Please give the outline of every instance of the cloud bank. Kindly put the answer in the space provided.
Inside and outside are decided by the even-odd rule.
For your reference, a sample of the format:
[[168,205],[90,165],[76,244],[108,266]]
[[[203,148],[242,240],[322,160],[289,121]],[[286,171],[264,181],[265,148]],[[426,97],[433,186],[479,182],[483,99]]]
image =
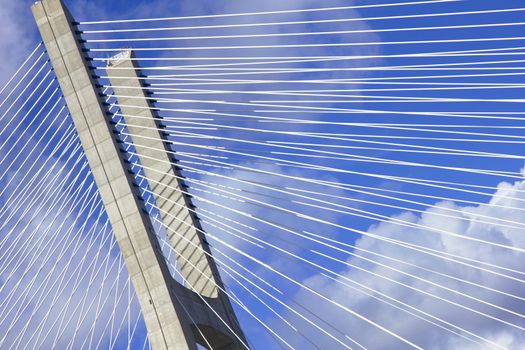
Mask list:
[[[354,256],[335,254],[341,262],[338,273],[342,276],[331,280],[320,274],[306,279],[302,282],[330,298],[380,324],[386,328],[426,349],[494,349],[488,342],[495,343],[504,348],[520,350],[525,348],[525,335],[521,329],[525,324],[522,312],[523,283],[453,262],[409,250],[368,237],[362,237],[356,243],[357,247],[398,259],[406,264],[355,251],[359,255],[378,261],[382,266],[365,261]],[[494,224],[480,223],[480,216],[489,216],[522,224],[525,207],[525,181],[517,181],[513,183],[501,182],[488,204],[473,206],[464,206],[448,201],[438,202],[420,215],[409,212],[398,213],[394,218],[435,229],[448,231],[516,247],[523,247],[523,227],[509,228]],[[504,249],[471,242],[419,228],[402,227],[391,222],[382,222],[369,228],[368,232],[379,236],[401,240],[422,246],[523,272],[523,262],[521,254]],[[411,348],[382,331],[315,297],[302,290],[293,298],[313,307],[312,311],[367,348],[374,349],[396,348],[395,349]],[[455,331],[468,338],[475,339],[476,343],[417,318],[346,286],[350,285],[362,290],[357,283],[376,291],[374,296],[379,297],[381,293],[412,306],[416,311],[425,312],[464,329]],[[460,304],[504,321],[508,324],[481,315],[443,301],[429,294]],[[460,292],[512,311],[508,312],[464,297]],[[454,293],[406,275],[410,274],[453,289]],[[331,342],[319,342],[319,347],[335,349],[341,347]],[[453,279],[423,271],[417,267],[433,270],[457,278]],[[524,275],[483,266],[519,279]],[[503,292],[499,293],[462,282],[464,280]],[[378,274],[414,288],[414,290],[379,277]],[[311,330],[312,339],[325,339],[315,330]],[[466,331],[485,338],[489,342],[470,337]],[[455,218],[443,218],[435,213],[450,215],[456,210]],[[367,269],[370,273],[346,265],[350,264]],[[510,297],[501,293],[508,293],[517,297]]]

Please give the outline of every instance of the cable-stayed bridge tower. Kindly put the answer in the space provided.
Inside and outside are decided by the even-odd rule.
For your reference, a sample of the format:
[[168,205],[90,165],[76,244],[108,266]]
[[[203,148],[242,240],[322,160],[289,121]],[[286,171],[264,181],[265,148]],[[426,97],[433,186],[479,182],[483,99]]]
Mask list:
[[[181,274],[190,289],[174,280],[161,253],[150,219],[140,198],[134,177],[119,145],[119,136],[110,120],[110,113],[102,91],[91,71],[81,39],[77,32],[74,20],[61,0],[44,0],[35,3],[32,8],[33,13],[81,142],[132,281],[143,313],[152,349],[197,349],[197,343],[213,349],[236,349],[247,348],[246,342],[223,286],[205,239],[202,228],[190,207],[192,202],[183,190],[180,172],[170,163],[174,159],[170,155],[162,133],[158,131],[159,123],[157,117],[151,109],[144,87],[138,78],[139,70],[132,59],[132,51],[126,51],[109,61],[108,72],[115,86],[124,85],[137,89],[117,89],[117,95],[130,97],[118,99],[123,113],[141,117],[141,126],[152,128],[129,128],[133,138],[142,138],[152,148],[143,147],[136,149],[147,174],[158,206],[162,210],[164,224],[173,230],[170,239],[174,251],[178,253],[177,259]],[[125,107],[128,99],[133,99],[132,107]],[[124,65],[134,69],[117,70]]]

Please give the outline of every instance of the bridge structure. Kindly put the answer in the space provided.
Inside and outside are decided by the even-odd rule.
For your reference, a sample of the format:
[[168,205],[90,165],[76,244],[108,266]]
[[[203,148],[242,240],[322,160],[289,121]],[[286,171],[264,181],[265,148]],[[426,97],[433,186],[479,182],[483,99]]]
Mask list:
[[508,4],[486,4],[447,0],[349,4],[334,0],[333,5],[287,9],[272,4],[257,10],[182,16],[81,21],[72,15],[62,0],[40,0],[30,6],[41,40],[0,91],[0,243],[0,348],[13,349],[289,349],[475,348],[518,349],[525,340],[523,241],[525,189],[522,153],[514,146],[523,142],[523,52],[513,28],[522,28],[525,8]]
[[[45,0],[34,4],[32,9],[55,73],[61,88],[93,176],[103,202],[138,298],[147,328],[150,343],[153,349],[196,349],[198,341],[215,349],[240,349],[245,340],[232,309],[204,238],[204,232],[195,215],[190,211],[191,201],[183,189],[179,171],[171,163],[174,157],[170,155],[164,135],[158,129],[159,123],[140,81],[138,68],[131,60],[132,56],[130,51],[119,54],[109,61],[108,74],[118,87],[123,81],[128,88],[115,88],[115,93],[129,98],[119,98],[122,113],[145,118],[135,127],[130,125],[128,129],[132,138],[146,138],[145,147],[136,147],[162,218],[170,232],[170,241],[176,254],[181,275],[191,288],[184,287],[173,280],[155,237],[153,226],[148,220],[146,208],[124,154],[120,149],[118,133],[110,122],[110,110],[104,103],[102,90],[92,76],[73,18],[60,0]],[[233,339],[229,335],[230,331],[237,336]],[[117,68],[130,67],[124,71]],[[227,320],[222,324],[219,320]]]

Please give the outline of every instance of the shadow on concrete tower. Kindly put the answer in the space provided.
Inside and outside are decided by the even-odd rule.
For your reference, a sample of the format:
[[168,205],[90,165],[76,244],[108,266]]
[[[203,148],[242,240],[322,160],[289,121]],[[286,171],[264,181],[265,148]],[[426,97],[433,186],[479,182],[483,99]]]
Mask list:
[[143,313],[152,349],[196,350],[198,343],[208,348],[228,350],[247,349],[246,341],[227,296],[199,222],[191,209],[191,201],[183,189],[181,177],[163,135],[159,130],[158,117],[153,110],[144,86],[138,77],[139,71],[131,51],[126,51],[109,60],[107,70],[124,115],[136,116],[128,126],[134,140],[140,139],[141,146],[136,148],[164,223],[169,229],[171,246],[177,254],[177,261],[182,275],[191,289],[173,280],[161,251],[151,223],[133,176],[118,143],[118,135],[110,121],[110,113],[103,99],[103,94],[93,74],[74,20],[61,0],[41,0],[31,6],[34,16],[67,104],[134,287]]

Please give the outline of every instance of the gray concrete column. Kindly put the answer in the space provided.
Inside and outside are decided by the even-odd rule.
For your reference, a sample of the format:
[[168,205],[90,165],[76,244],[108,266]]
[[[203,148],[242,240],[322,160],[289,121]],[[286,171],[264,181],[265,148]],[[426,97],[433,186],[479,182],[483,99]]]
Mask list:
[[143,211],[144,205],[139,199],[139,192],[132,184],[133,180],[124,161],[108,118],[108,111],[101,97],[102,93],[96,86],[80,44],[72,18],[60,0],[44,0],[33,5],[32,10],[79,136],[92,172],[133,284],[142,310],[152,348],[157,349],[195,350],[196,346],[191,324],[175,298],[173,290],[174,283],[161,253],[149,218]]

